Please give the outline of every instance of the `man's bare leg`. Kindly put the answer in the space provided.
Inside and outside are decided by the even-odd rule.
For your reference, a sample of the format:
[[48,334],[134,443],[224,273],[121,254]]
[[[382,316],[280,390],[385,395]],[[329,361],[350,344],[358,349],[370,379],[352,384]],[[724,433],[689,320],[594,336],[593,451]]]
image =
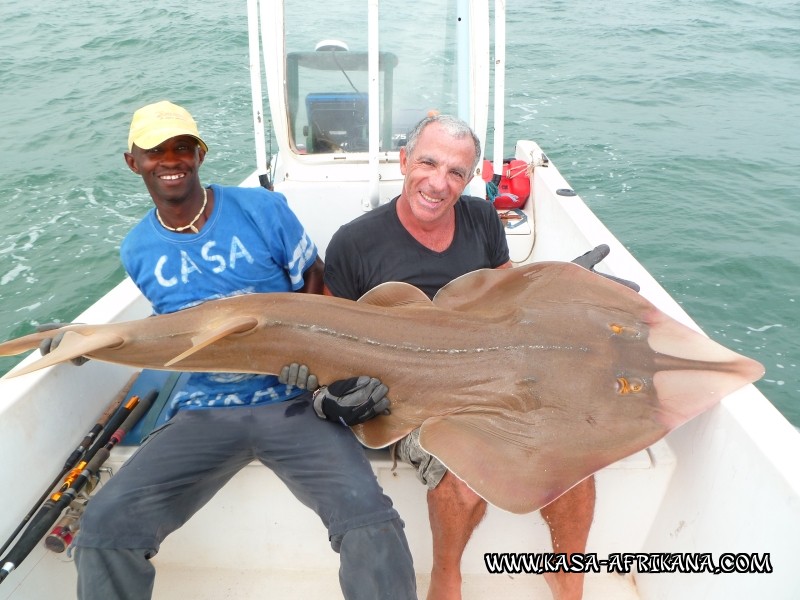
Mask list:
[[428,491],[427,497],[433,545],[433,562],[430,585],[427,596],[427,600],[461,600],[461,560],[466,546],[473,532],[486,513],[486,502],[455,476],[447,472],[435,489]]
[[[595,503],[595,483],[593,475],[579,484],[539,511],[550,529],[553,553],[585,553],[589,531],[593,518]],[[544,575],[553,595],[554,600],[581,600],[583,593],[584,573],[548,573]]]

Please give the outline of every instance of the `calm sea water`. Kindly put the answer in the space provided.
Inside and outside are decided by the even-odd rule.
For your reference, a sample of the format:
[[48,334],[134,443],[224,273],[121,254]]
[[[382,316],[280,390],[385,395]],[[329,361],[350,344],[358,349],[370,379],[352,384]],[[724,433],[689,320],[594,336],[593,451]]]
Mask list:
[[[768,374],[757,385],[793,423],[800,426],[800,192],[800,5],[795,0],[619,1],[604,4],[585,0],[552,0],[546,3],[509,2],[507,88],[508,139],[535,138],[590,206],[713,338],[766,364]],[[116,251],[123,236],[151,205],[138,180],[121,160],[131,112],[145,103],[167,98],[191,108],[212,151],[204,167],[204,180],[236,185],[254,168],[244,1],[192,3],[169,0],[150,5],[89,0],[67,6],[52,0],[5,0],[0,7],[0,169],[0,340],[30,332],[35,323],[72,319],[123,278]],[[342,26],[332,22],[332,37],[341,36]],[[2,359],[0,373],[16,362]]]

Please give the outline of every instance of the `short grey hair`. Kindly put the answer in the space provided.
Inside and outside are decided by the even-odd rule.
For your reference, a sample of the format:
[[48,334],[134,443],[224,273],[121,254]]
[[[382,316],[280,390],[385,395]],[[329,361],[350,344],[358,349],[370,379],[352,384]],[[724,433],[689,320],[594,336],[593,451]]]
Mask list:
[[466,137],[470,137],[474,143],[475,151],[474,163],[469,173],[473,173],[478,165],[481,155],[481,147],[480,140],[467,123],[455,116],[442,114],[425,117],[410,132],[407,137],[407,141],[405,146],[407,154],[412,155],[419,137],[425,128],[434,123],[438,123],[450,137],[457,139],[462,139]]

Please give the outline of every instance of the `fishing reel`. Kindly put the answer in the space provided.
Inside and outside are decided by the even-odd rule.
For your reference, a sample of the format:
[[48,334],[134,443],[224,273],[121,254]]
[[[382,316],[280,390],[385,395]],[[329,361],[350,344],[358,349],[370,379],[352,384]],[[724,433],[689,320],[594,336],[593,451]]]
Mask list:
[[89,498],[82,496],[73,501],[66,510],[61,518],[44,540],[45,547],[49,550],[56,553],[63,553],[71,544],[80,527],[80,519],[84,511]]
[[[44,544],[47,549],[56,553],[63,553],[71,544],[80,527],[80,519],[84,512],[90,496],[101,480],[99,471],[88,480],[86,486],[75,500],[71,502],[60,519],[44,540]],[[105,471],[110,473],[110,469],[102,467],[101,472]]]

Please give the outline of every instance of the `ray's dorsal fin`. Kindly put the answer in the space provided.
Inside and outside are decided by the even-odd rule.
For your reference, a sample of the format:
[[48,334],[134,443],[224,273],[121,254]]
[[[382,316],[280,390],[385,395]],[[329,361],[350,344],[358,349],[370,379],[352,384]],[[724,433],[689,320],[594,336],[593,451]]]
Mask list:
[[107,332],[99,333],[95,332],[88,335],[84,335],[75,331],[66,331],[58,347],[40,359],[23,368],[10,373],[8,377],[14,377],[22,375],[85,355],[90,355],[97,350],[119,347],[124,343],[124,339],[115,333]]
[[387,282],[377,286],[363,295],[357,302],[375,306],[382,307],[423,306],[431,306],[431,300],[418,288],[410,284],[402,282]]
[[438,307],[458,310],[462,310],[474,300],[484,296],[503,279],[500,271],[506,271],[485,268],[473,271],[460,276],[443,286],[433,298],[433,303]]
[[213,329],[196,336],[192,338],[192,345],[189,349],[170,360],[163,366],[168,367],[173,365],[221,339],[231,335],[245,333],[257,327],[258,321],[255,317],[243,316],[226,320],[223,324]]

